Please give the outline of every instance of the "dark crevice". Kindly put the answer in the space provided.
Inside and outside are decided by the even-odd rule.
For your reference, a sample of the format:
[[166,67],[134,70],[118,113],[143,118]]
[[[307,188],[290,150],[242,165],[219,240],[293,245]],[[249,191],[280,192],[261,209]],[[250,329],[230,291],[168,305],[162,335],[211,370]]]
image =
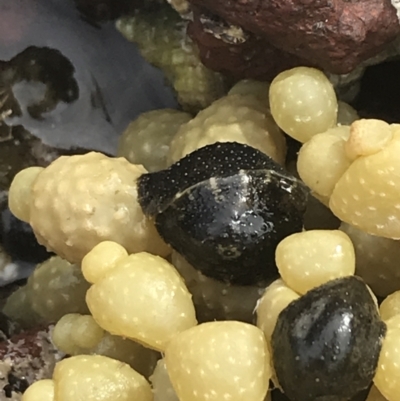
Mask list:
[[361,80],[361,88],[359,93],[352,105],[358,110],[360,117],[365,118],[373,118],[385,120],[389,123],[396,123],[400,122],[400,58],[395,60],[368,67]]

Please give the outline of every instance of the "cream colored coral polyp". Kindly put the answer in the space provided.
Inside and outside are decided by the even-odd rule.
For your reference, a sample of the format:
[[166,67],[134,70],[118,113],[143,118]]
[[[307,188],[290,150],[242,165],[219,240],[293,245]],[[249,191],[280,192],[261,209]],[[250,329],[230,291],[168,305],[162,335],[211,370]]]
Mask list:
[[387,123],[381,120],[369,119],[361,119],[352,123],[350,129],[350,136],[345,145],[346,153],[349,159],[353,160],[360,156],[366,156],[374,154],[383,149],[393,139],[393,134],[391,126]]
[[[300,150],[298,157],[297,164],[298,173],[307,186],[322,197],[329,198],[332,193],[337,182],[345,172],[351,163],[345,152],[345,140],[341,137],[345,133],[335,134],[330,134],[331,129],[325,133],[316,135],[303,145]],[[336,130],[343,131],[344,127],[338,127]]]
[[54,256],[36,267],[28,281],[28,286],[30,294],[30,305],[33,310],[49,322],[55,321],[66,313],[73,312],[79,312],[84,313],[88,311],[85,301],[85,294],[89,286],[82,275],[79,265],[71,264],[57,256]]
[[17,173],[12,182],[9,189],[8,202],[10,210],[16,217],[25,222],[29,222],[30,218],[30,205],[32,201],[31,191],[34,182],[43,170],[43,167],[29,167]]
[[339,219],[360,229],[370,234],[396,239],[400,239],[400,209],[395,206],[400,204],[399,198],[400,184],[400,157],[400,131],[396,130],[393,136],[393,140],[381,151],[372,155],[356,158],[336,184],[330,199],[329,205],[332,211]]
[[400,271],[399,267],[400,253],[400,242],[398,241],[369,234],[355,227],[345,223],[341,223],[340,229],[346,233],[351,239],[355,248],[356,256],[356,274],[361,277],[372,289],[374,293],[381,297],[386,297],[390,294],[400,289]]
[[305,294],[306,292],[331,280],[346,276],[353,275],[355,271],[355,253],[353,245],[349,237],[344,233],[338,230],[312,230],[290,235],[280,242],[276,250],[276,263],[280,274],[284,282],[295,291],[301,294]]
[[332,128],[330,128],[324,133],[327,134],[337,136],[347,141],[350,135],[350,126],[348,125],[339,125]]
[[298,299],[300,295],[286,285],[282,279],[278,279],[268,286],[259,301],[256,309],[257,321],[257,325],[263,332],[268,343],[271,341],[272,334],[274,330],[280,313],[292,302]]
[[190,153],[202,147],[218,142],[236,142],[249,145],[265,153],[279,163],[284,164],[286,152],[286,140],[268,111],[268,107],[255,96],[249,95],[232,94],[215,101],[212,105],[198,113],[196,117],[181,127],[171,142],[168,160],[170,165]]
[[192,328],[176,336],[170,343],[165,352],[165,358],[168,374],[180,401],[219,401],[223,400],[238,401],[263,401],[267,393],[271,376],[270,357],[266,341],[261,330],[254,326],[245,323],[230,321],[223,322],[208,322]]
[[71,357],[63,360],[56,365],[53,375],[53,379],[55,384],[55,400],[60,401],[75,401],[79,400],[94,401],[133,401],[153,401],[152,389],[146,379],[126,364],[107,357],[96,355],[81,355]]
[[[90,315],[68,314],[60,319],[55,326],[52,335],[53,342],[60,351],[72,356],[93,354],[106,356],[126,363],[141,374],[147,377],[152,373],[159,357],[159,353],[144,347],[138,343],[122,337],[112,335],[101,329]],[[85,320],[89,321],[89,325],[85,324]]]
[[71,313],[63,316],[56,324],[52,333],[52,340],[57,348],[66,354],[71,355],[77,355],[83,353],[81,348],[77,345],[75,341],[71,335],[74,329],[74,325],[76,321],[80,315]]
[[374,384],[371,388],[371,389],[366,400],[364,401],[388,401],[379,391],[375,385]]
[[169,249],[159,236],[153,224],[144,215],[138,202],[136,181],[146,170],[141,166],[130,164],[125,158],[110,158],[98,153],[93,152],[83,155],[61,157],[41,172],[35,181],[31,192],[30,223],[40,243],[64,258],[72,262],[79,262],[97,244],[106,240],[112,240],[122,245],[130,252],[148,251],[157,254],[168,255]]
[[315,135],[324,132],[328,129],[336,125],[338,105],[334,89],[327,77],[320,71],[312,68],[304,67],[297,67],[281,73],[272,81],[269,94],[271,112],[275,121],[282,130],[295,139],[301,142],[305,143]]
[[96,282],[116,266],[118,262],[127,257],[128,253],[125,248],[113,241],[104,241],[95,246],[83,259],[81,265],[82,272],[86,280],[92,284]]
[[392,318],[392,317],[400,315],[400,290],[391,294],[383,300],[381,304],[379,309],[382,320],[386,321]]
[[105,334],[104,330],[98,325],[91,315],[78,315],[72,327],[71,335],[72,339],[78,347],[86,349],[91,349],[96,347],[100,342]]
[[50,379],[44,379],[35,382],[26,390],[22,396],[22,401],[55,401],[54,394],[54,381]]
[[91,354],[103,355],[126,363],[138,372],[146,377],[149,377],[153,371],[159,357],[159,353],[155,351],[145,347],[138,343],[129,339],[113,335],[106,333],[99,344],[95,348],[90,350]]
[[266,82],[263,82],[251,79],[243,79],[235,84],[229,91],[227,95],[232,95],[236,94],[243,95],[252,95],[259,99],[265,107],[269,109],[269,92],[270,84]]
[[160,110],[155,110],[143,113],[135,120],[129,124],[119,139],[119,143],[117,155],[122,156],[134,164],[141,164],[150,172],[161,170],[167,167],[166,159],[169,149],[170,142],[182,124],[186,123],[191,120],[192,116],[184,112],[172,109],[162,109]]
[[400,401],[400,383],[399,379],[400,375],[400,329],[399,322],[393,318],[386,322],[387,326],[387,331],[382,345],[375,376],[373,380],[375,385],[382,395],[389,401]]
[[163,351],[170,340],[179,333],[197,324],[193,302],[183,280],[172,265],[162,258],[145,253],[131,255],[118,263],[116,267],[94,284],[87,292],[86,300],[91,313],[99,326],[110,333],[135,340],[153,349]]

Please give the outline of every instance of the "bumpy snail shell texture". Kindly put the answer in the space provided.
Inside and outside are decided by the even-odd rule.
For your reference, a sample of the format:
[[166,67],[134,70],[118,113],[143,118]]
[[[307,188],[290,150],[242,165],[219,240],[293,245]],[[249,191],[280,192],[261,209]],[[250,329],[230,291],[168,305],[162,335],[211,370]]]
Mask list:
[[158,231],[165,241],[197,269],[207,276],[223,281],[244,285],[254,284],[277,277],[275,250],[279,242],[288,235],[302,230],[303,217],[306,207],[308,191],[304,184],[289,174],[268,156],[252,147],[237,143],[217,143],[202,148],[188,155],[166,170],[142,175],[138,181],[139,202],[145,215],[153,217]]
[[386,325],[380,319],[376,305],[366,284],[354,275],[334,280],[315,288],[291,303],[280,313],[272,337],[273,362],[278,381],[284,392],[291,401],[341,401],[349,399],[369,386],[375,374],[382,345],[382,341],[386,331]]

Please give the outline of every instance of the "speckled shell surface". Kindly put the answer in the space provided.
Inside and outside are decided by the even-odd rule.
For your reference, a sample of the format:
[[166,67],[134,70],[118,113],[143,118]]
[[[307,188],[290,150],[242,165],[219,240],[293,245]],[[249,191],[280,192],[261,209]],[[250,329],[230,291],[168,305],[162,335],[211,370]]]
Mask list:
[[310,291],[303,296],[289,304],[279,315],[272,337],[273,362],[278,381],[284,392],[291,401],[341,401],[348,399],[370,386],[375,373],[386,327],[380,318],[376,305],[366,284],[355,275],[331,281]]
[[303,184],[291,176],[268,156],[252,147],[236,143],[217,143],[200,149],[183,158],[168,169],[160,172],[142,175],[138,182],[139,201],[145,214],[154,217],[157,229],[162,237],[192,265],[206,275],[224,281],[246,285],[274,278],[277,274],[274,257],[275,249],[280,240],[295,232],[301,231],[307,198],[307,190]]

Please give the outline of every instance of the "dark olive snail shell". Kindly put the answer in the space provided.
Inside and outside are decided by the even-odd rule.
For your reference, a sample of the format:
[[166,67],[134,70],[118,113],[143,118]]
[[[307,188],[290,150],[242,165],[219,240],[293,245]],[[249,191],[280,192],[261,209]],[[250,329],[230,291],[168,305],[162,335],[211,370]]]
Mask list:
[[308,191],[302,183],[290,175],[267,155],[251,147],[236,143],[218,143],[201,148],[188,155],[164,171],[142,175],[138,181],[139,202],[145,215],[154,218],[157,229],[162,238],[196,268],[209,277],[237,284],[248,285],[272,279],[278,275],[275,263],[275,249],[279,242],[288,235],[302,230],[304,213],[306,208]]
[[386,325],[381,321],[377,307],[366,284],[359,278],[352,276],[331,281],[310,291],[303,296],[289,304],[279,315],[272,337],[273,364],[277,379],[283,391],[291,401],[341,401],[349,399],[370,386],[375,373],[386,329]]

